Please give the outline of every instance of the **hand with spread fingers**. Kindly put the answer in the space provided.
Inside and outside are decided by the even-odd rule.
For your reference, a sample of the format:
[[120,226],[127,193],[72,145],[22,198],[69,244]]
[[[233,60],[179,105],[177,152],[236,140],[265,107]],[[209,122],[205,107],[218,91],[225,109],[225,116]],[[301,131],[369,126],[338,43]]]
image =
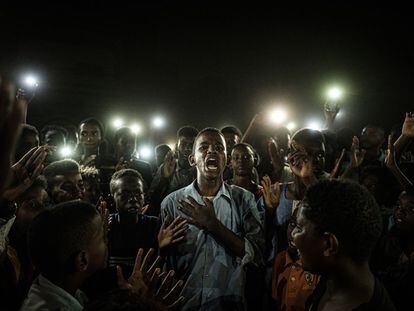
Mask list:
[[170,223],[170,216],[167,216],[162,225],[158,234],[158,245],[160,249],[164,249],[174,244],[181,242],[185,239],[185,233],[188,228],[187,224],[188,220],[182,217],[178,216]]
[[[179,281],[174,284],[173,278],[175,273],[172,269],[166,274],[161,274],[161,269],[157,267],[161,261],[161,257],[158,256],[151,265],[151,258],[155,252],[151,248],[147,253],[144,259],[142,259],[144,253],[143,249],[139,249],[136,259],[133,271],[127,281],[123,276],[121,268],[118,265],[117,272],[118,284],[119,288],[131,291],[148,299],[151,299],[160,304],[165,309],[178,309],[184,301],[184,297],[179,295],[184,281]],[[161,281],[161,284],[158,288],[158,286]]]
[[272,191],[272,186],[270,178],[266,175],[262,179],[261,183],[263,187],[263,198],[265,205],[266,209],[270,211],[274,211],[277,207],[279,205],[280,199],[280,185],[277,181],[274,185],[274,191]]
[[218,220],[216,216],[213,203],[209,199],[203,198],[205,205],[200,204],[192,197],[188,195],[187,201],[183,200],[179,200],[179,205],[178,209],[184,213],[188,216],[188,222],[196,226],[201,229],[208,231],[212,231],[217,224]]
[[350,167],[353,168],[358,168],[363,162],[365,157],[366,151],[367,150],[360,150],[359,141],[358,137],[354,136],[353,139],[351,149],[351,158]]
[[165,157],[162,169],[162,176],[165,178],[170,178],[174,172],[176,165],[177,161],[174,151],[170,150],[166,155],[166,157]]
[[97,205],[98,211],[101,217],[103,226],[105,241],[107,244],[108,242],[108,241],[107,237],[110,219],[109,216],[109,212],[107,208],[107,204],[103,197],[101,195],[100,197]]
[[18,184],[15,187],[5,190],[4,197],[11,201],[15,200],[15,199],[30,187],[36,179],[41,173],[44,167],[44,161],[46,157],[46,152],[44,147],[34,147],[22,157],[18,162],[14,164],[11,168],[13,175],[13,183]]

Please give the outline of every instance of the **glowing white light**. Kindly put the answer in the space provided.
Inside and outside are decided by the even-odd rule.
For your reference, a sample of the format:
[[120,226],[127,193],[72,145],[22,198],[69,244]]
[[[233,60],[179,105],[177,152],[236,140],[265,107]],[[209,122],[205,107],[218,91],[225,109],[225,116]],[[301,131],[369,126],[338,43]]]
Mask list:
[[121,128],[124,124],[124,120],[120,118],[115,118],[112,122],[113,127],[117,129]]
[[141,146],[138,150],[139,157],[147,160],[152,158],[153,156],[153,148],[152,148],[149,146]]
[[65,158],[68,157],[72,156],[74,152],[73,148],[70,146],[66,145],[62,147],[59,150],[60,155]]
[[26,76],[25,76],[23,81],[26,86],[32,88],[34,88],[38,86],[38,79],[33,75],[28,75]]
[[296,123],[294,122],[289,122],[286,126],[286,128],[290,131],[292,131],[296,129],[297,127]]
[[160,116],[157,116],[153,118],[152,123],[155,128],[162,128],[165,124],[165,119]]
[[174,141],[170,141],[168,142],[167,143],[167,144],[171,149],[172,150],[176,149],[175,148],[176,142]]
[[319,131],[323,129],[323,128],[322,124],[319,121],[313,120],[309,122],[306,127],[314,130],[319,130]]
[[134,123],[129,126],[129,127],[131,131],[135,134],[137,134],[141,133],[142,129],[141,125],[137,124],[138,123]]
[[281,108],[278,108],[270,112],[268,117],[270,122],[274,123],[275,124],[280,124],[282,123],[286,120],[287,116],[287,111]]
[[327,91],[327,95],[329,100],[337,100],[341,97],[343,92],[342,91],[339,87],[332,87]]

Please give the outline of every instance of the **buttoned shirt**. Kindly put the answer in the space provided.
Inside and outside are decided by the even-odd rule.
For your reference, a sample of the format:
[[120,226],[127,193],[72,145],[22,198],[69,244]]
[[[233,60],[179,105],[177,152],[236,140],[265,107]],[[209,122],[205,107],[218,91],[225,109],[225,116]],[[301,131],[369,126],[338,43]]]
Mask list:
[[[243,309],[244,298],[243,300],[245,277],[244,265],[248,263],[261,265],[264,242],[263,229],[259,217],[254,195],[248,191],[236,186],[223,183],[220,189],[212,201],[217,219],[228,229],[244,240],[245,246],[245,254],[243,258],[238,257],[227,249],[209,233],[190,224],[186,233],[185,241],[176,245],[167,258],[167,267],[175,270],[178,278],[185,280],[182,293],[186,300],[183,310],[234,310]],[[171,220],[177,216],[188,217],[184,213],[178,210],[178,200],[191,196],[200,204],[204,205],[203,198],[195,188],[196,180],[190,185],[175,192],[166,197],[161,205],[161,216],[163,221],[168,214]]]

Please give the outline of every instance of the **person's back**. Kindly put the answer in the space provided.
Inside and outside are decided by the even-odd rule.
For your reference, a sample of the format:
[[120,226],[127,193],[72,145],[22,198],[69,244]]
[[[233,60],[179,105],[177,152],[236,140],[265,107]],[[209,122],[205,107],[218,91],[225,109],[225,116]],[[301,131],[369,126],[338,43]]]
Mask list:
[[379,209],[372,195],[364,188],[356,183],[333,180],[326,180],[317,183],[308,188],[299,210],[295,228],[292,233],[293,241],[299,251],[304,269],[310,272],[324,275],[314,292],[307,301],[307,310],[396,310],[381,283],[374,276],[370,270],[368,260],[382,230],[382,221]]
[[87,298],[79,289],[84,282],[95,272],[106,267],[107,251],[106,241],[102,220],[95,207],[87,203],[79,201],[70,201],[56,206],[52,209],[43,212],[36,217],[30,227],[28,235],[28,241],[29,253],[32,261],[40,273],[39,277],[34,281],[20,310],[82,310]]

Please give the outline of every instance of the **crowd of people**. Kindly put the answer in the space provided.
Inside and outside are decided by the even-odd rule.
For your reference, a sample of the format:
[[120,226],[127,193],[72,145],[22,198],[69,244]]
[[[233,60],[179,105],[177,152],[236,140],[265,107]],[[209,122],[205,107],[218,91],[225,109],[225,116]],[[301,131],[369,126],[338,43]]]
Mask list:
[[[414,256],[414,156],[414,115],[406,113],[400,124],[387,133],[379,125],[367,124],[360,133],[348,128],[335,128],[337,111],[325,111],[326,130],[303,128],[292,133],[284,127],[270,128],[265,125],[264,114],[258,113],[244,132],[232,125],[219,129],[211,127],[200,129],[187,125],[178,129],[174,149],[163,143],[156,147],[154,160],[150,163],[142,160],[135,152],[137,137],[129,128],[119,128],[112,140],[105,136],[105,126],[95,118],[83,119],[76,129],[52,123],[40,128],[25,123],[26,97],[17,95],[13,83],[0,77],[0,282],[1,310],[343,310],[407,310],[412,308]],[[57,148],[70,142],[76,145],[76,152],[69,158],[62,158]]]

